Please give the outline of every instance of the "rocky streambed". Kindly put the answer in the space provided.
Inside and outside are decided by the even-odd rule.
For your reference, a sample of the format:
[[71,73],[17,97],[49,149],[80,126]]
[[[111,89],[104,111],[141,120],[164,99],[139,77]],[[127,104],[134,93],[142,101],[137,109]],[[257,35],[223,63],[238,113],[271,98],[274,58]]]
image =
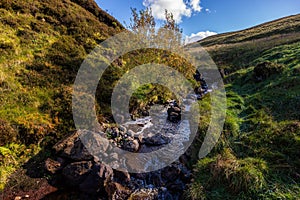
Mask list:
[[[130,173],[125,170],[121,171],[113,169],[111,164],[106,164],[98,157],[92,156],[82,142],[80,135],[85,134],[86,130],[80,130],[57,143],[53,148],[55,152],[55,156],[46,160],[45,166],[48,171],[53,174],[53,184],[60,185],[61,188],[76,191],[80,198],[99,199],[108,199],[121,200],[125,199],[138,200],[142,199],[146,200],[150,199],[173,200],[182,199],[184,191],[191,178],[191,172],[186,166],[186,162],[189,158],[188,151],[175,161],[161,169],[153,171],[149,170],[152,164],[145,162],[143,171],[150,171],[146,173]],[[111,153],[111,148],[116,147],[130,152],[139,153],[148,153],[162,148],[171,143],[172,143],[179,152],[184,150],[184,145],[190,138],[190,128],[187,120],[183,119],[177,123],[173,123],[167,120],[168,117],[166,108],[158,107],[152,107],[149,116],[130,121],[118,126],[104,125],[102,131],[98,134],[102,137],[106,137],[110,144],[105,146],[101,140],[97,141],[97,136],[93,139],[101,145],[101,151],[106,152],[105,155],[112,160],[119,161],[123,159],[118,153]],[[184,109],[188,111],[193,101],[185,100]],[[137,163],[132,163],[133,167]]]

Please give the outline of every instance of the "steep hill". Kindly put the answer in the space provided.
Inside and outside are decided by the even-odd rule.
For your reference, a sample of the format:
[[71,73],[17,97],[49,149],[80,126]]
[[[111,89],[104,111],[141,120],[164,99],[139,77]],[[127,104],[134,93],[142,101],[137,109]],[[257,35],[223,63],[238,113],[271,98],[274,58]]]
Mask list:
[[190,193],[196,200],[204,196],[209,199],[298,199],[300,194],[300,156],[299,152],[300,146],[300,47],[300,15],[295,15],[264,24],[245,30],[212,36],[192,44],[188,47],[197,49],[199,45],[204,46],[218,65],[226,83],[227,101],[228,105],[226,121],[224,128],[224,136],[219,143],[219,147],[215,148],[216,152],[212,153],[209,157],[199,161],[196,166],[195,180],[190,189]]
[[24,1],[10,0],[0,0],[0,7],[0,106],[0,177],[0,189],[2,189],[7,177],[17,167],[37,152],[46,143],[53,143],[58,138],[74,129],[71,108],[71,88],[80,65],[88,53],[100,42],[124,29],[119,22],[98,7],[94,1],[88,0],[69,0],[57,1],[35,0]]

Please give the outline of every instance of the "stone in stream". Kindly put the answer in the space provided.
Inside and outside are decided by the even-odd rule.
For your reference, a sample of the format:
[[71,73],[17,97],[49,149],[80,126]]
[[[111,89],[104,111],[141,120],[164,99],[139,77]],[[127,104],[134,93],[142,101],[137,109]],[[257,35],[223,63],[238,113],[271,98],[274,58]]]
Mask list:
[[129,137],[133,137],[135,134],[135,132],[131,130],[128,130],[127,133],[128,138]]
[[82,162],[78,162],[72,163],[68,165],[62,170],[62,174],[66,180],[67,185],[76,186],[82,183],[91,171],[92,169],[92,162],[90,161],[80,161]]
[[167,144],[172,140],[170,138],[163,135],[157,134],[156,135],[148,137],[143,138],[143,144],[157,146]]
[[125,127],[121,125],[119,126],[119,130],[123,132],[124,133],[128,132],[127,131],[126,127]]
[[168,107],[167,112],[168,116],[167,119],[172,122],[175,123],[179,122],[181,119],[181,108],[177,105],[176,101],[171,102],[169,105],[169,109]]
[[125,150],[132,152],[137,152],[139,148],[140,145],[139,144],[138,140],[134,139],[135,140],[129,140],[125,141],[123,146]]
[[119,137],[120,133],[119,129],[116,127],[115,127],[112,129],[111,136],[113,139]]

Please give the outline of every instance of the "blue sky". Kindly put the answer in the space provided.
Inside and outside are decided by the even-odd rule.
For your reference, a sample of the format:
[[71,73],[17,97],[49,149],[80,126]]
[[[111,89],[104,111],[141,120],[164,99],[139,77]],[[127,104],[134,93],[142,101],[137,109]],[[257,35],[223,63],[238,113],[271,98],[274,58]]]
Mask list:
[[131,13],[130,8],[144,9],[146,5],[152,7],[154,16],[158,19],[162,17],[165,9],[172,11],[180,26],[183,30],[185,35],[200,39],[206,36],[216,33],[221,33],[240,30],[282,17],[300,13],[300,0],[186,0],[108,0],[96,0],[97,4],[122,23],[126,22],[128,25],[130,22]]

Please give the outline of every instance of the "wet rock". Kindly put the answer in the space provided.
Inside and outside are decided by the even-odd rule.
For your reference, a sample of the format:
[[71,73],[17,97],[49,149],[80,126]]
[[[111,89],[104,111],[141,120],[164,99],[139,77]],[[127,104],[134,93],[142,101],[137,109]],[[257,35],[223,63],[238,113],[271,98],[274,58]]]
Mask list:
[[134,139],[136,140],[131,140],[125,141],[124,145],[124,149],[131,152],[137,152],[139,148],[140,145],[139,144],[138,140]]
[[116,127],[112,129],[111,137],[114,139],[115,138],[119,137],[120,136],[120,132],[118,128],[117,129]]
[[135,134],[135,132],[131,130],[129,130],[128,129],[127,134],[129,137],[133,137]]
[[113,169],[109,166],[105,164],[96,164],[94,167],[94,169],[97,173],[101,179],[106,179],[112,175],[113,173]]
[[82,183],[91,171],[92,169],[92,162],[90,161],[80,161],[82,162],[78,162],[72,163],[68,165],[63,169],[62,174],[66,179],[67,180],[66,183],[73,186],[76,186]]
[[180,121],[181,119],[181,108],[177,105],[176,101],[172,101],[171,103],[170,101],[169,108],[167,110],[168,117],[166,118],[170,121],[176,123]]
[[128,132],[127,131],[126,127],[125,127],[121,125],[119,126],[119,130],[123,132],[124,133]]
[[162,148],[162,146],[158,145],[157,146],[149,145],[149,146],[144,144],[142,145],[141,146],[138,152],[141,153],[149,153],[155,151],[156,151]]
[[155,135],[151,137],[149,137],[143,138],[143,143],[147,145],[151,145],[155,146],[167,144],[172,140],[170,138],[163,135],[155,134],[157,135]]

